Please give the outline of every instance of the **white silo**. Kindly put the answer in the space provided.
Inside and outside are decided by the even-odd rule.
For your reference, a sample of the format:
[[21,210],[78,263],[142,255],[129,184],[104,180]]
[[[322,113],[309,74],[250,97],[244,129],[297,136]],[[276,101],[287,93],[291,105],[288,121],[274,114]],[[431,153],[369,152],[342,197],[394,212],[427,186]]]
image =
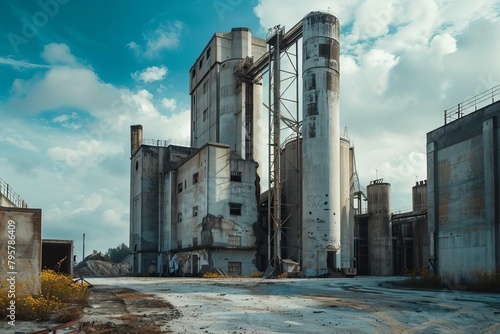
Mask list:
[[341,266],[340,232],[340,168],[339,159],[340,155],[339,134],[339,55],[340,51],[339,38],[340,25],[338,19],[332,14],[325,12],[312,12],[303,19],[303,153],[303,204],[302,227],[303,255],[302,268],[305,276],[316,276],[331,273]]

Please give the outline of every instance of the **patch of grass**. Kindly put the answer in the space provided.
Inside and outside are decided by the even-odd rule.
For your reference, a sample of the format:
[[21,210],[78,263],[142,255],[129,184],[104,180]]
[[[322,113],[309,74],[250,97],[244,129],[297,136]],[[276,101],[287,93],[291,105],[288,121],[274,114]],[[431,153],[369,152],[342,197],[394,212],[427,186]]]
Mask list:
[[[40,275],[41,291],[39,294],[30,294],[25,286],[19,284],[16,289],[16,320],[44,320],[53,319],[59,322],[68,322],[76,319],[81,316],[83,307],[87,305],[90,293],[87,284],[74,283],[71,277],[52,270],[43,270]],[[7,291],[0,291],[0,317],[5,318],[7,315],[7,303],[10,302]],[[65,258],[58,262],[59,269]]]
[[460,290],[464,290],[478,292],[487,292],[500,293],[500,267],[494,272],[490,272],[479,270],[473,271],[468,275],[464,275],[457,277],[449,274],[439,275],[432,273],[427,269],[414,269],[407,272],[405,280],[397,283],[396,285],[413,288],[439,289]]

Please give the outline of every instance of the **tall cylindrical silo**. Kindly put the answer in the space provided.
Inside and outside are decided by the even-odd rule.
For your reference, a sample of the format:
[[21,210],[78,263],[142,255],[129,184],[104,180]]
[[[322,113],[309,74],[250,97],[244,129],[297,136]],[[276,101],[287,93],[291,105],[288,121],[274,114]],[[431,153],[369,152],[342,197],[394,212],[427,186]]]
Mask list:
[[303,206],[302,225],[303,255],[302,268],[305,276],[315,276],[329,274],[341,266],[340,245],[340,171],[339,158],[340,154],[339,133],[339,37],[340,24],[337,18],[333,14],[322,12],[312,12],[303,19],[303,156]]
[[392,234],[390,222],[391,210],[391,187],[390,183],[385,183],[380,179],[371,182],[367,189],[368,211],[369,216],[368,227],[368,240],[369,262],[369,274],[377,276],[385,276],[393,274],[392,263]]

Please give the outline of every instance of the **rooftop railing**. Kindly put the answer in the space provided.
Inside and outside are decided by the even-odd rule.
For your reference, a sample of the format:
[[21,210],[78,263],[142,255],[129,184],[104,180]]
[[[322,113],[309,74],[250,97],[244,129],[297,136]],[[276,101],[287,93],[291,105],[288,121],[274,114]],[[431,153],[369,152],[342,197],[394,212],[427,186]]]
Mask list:
[[498,98],[500,95],[500,85],[497,85],[473,97],[466,100],[451,108],[444,111],[444,117],[445,125],[458,119],[464,116],[468,113],[470,113],[495,102],[495,97],[498,102]]
[[22,208],[28,208],[27,204],[18,194],[14,192],[6,182],[0,178],[0,193],[7,198],[7,200],[11,202],[15,207]]

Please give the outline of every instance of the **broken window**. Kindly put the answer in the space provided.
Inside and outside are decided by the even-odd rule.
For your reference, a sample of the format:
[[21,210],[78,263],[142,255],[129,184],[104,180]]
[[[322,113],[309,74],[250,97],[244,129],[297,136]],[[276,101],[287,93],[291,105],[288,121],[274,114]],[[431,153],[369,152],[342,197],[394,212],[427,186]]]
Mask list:
[[238,203],[229,203],[229,207],[230,215],[237,215],[241,216],[241,212],[242,204]]
[[198,183],[199,175],[199,173],[195,173],[193,176],[193,185],[197,183]]
[[228,245],[231,246],[237,247],[241,246],[241,236],[228,235]]
[[241,275],[241,262],[228,262],[228,274],[231,276],[237,276]]
[[193,207],[193,217],[199,216],[198,215],[198,206],[194,206],[196,207]]
[[235,171],[231,171],[231,174],[230,181],[238,182],[242,182],[242,172]]

